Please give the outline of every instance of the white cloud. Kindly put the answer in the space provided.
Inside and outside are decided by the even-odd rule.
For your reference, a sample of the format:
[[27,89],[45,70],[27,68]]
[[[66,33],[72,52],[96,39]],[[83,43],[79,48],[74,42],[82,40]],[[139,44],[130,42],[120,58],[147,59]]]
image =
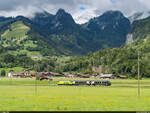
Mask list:
[[19,15],[22,15],[28,17],[33,17],[35,12],[40,12],[42,11],[37,8],[38,7],[33,7],[29,6],[25,8],[23,7],[18,7],[14,10],[10,11],[0,11],[0,16],[11,17],[9,16],[15,17]]
[[[38,12],[44,9],[50,13],[55,14],[58,9],[61,8],[65,9],[67,12],[71,13],[73,17],[77,23],[82,23],[86,22],[91,18],[100,15],[106,11],[109,10],[119,10],[123,12],[125,16],[127,16],[131,15],[136,12],[149,11],[150,11],[150,0],[108,0],[0,0],[0,15],[3,16],[14,16],[21,15],[25,16],[32,17],[35,12]],[[85,10],[81,10],[80,7],[82,6],[86,8]]]
[[86,10],[82,10],[78,11],[73,14],[73,17],[76,22],[82,24],[80,23],[84,23],[91,19],[91,17],[96,17],[100,15],[101,14],[97,15],[98,14],[94,13],[96,9],[97,8],[86,8]]

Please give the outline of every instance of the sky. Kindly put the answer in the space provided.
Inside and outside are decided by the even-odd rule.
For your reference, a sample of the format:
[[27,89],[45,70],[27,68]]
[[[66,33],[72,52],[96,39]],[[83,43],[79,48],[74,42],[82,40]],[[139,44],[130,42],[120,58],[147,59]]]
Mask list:
[[59,8],[62,8],[67,12],[71,14],[76,22],[77,23],[81,24],[86,22],[90,19],[94,17],[100,16],[100,15],[109,10],[119,10],[127,17],[137,12],[145,12],[150,11],[150,0],[0,0],[0,16],[5,16],[7,17],[11,16],[15,17],[16,16],[21,15],[32,18],[33,17],[34,17],[35,12],[42,12],[43,10],[47,11],[52,14],[55,14]]

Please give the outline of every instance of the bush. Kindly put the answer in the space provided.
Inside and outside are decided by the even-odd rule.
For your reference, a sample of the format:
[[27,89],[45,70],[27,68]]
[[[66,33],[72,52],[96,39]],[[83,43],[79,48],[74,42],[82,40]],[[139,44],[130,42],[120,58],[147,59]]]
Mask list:
[[25,53],[21,53],[17,54],[17,56],[27,56],[27,54]]
[[1,76],[6,76],[6,74],[5,70],[2,70],[1,72]]
[[36,76],[36,80],[40,80],[40,76]]

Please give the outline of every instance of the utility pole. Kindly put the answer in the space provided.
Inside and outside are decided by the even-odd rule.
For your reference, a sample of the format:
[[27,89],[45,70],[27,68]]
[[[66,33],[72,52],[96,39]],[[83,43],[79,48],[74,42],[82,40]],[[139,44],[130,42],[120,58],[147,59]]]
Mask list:
[[139,54],[139,50],[138,52],[138,97],[140,97],[140,61]]
[[95,71],[94,62],[94,58],[92,56],[92,71],[94,69]]
[[94,57],[92,57],[92,64],[94,68]]
[[[35,89],[34,87],[35,91],[35,95],[37,96],[37,76],[35,74]],[[36,63],[37,66],[39,64],[37,63]],[[34,66],[35,67],[35,63]],[[37,72],[38,72],[38,71],[37,70]]]
[[37,95],[37,79],[35,75],[35,95]]
[[46,63],[46,66],[47,70],[46,68],[47,72],[49,72],[48,65],[48,63]]

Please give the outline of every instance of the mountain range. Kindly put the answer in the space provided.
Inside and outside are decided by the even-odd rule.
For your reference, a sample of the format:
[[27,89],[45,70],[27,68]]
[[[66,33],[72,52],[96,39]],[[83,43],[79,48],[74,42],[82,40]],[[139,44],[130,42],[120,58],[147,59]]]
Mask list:
[[125,44],[127,35],[131,30],[131,24],[128,18],[127,18],[119,11],[107,11],[102,15],[98,17],[92,19],[88,22],[84,24],[77,24],[69,13],[62,9],[59,9],[55,15],[49,13],[45,11],[41,13],[36,13],[33,18],[29,18],[21,16],[13,17],[0,17],[0,42],[1,46],[5,48],[9,53],[17,55],[23,55],[32,56],[36,55],[49,56],[56,56],[65,55],[69,56],[76,55],[85,55],[90,52],[94,52],[104,48],[108,48],[119,47]]

